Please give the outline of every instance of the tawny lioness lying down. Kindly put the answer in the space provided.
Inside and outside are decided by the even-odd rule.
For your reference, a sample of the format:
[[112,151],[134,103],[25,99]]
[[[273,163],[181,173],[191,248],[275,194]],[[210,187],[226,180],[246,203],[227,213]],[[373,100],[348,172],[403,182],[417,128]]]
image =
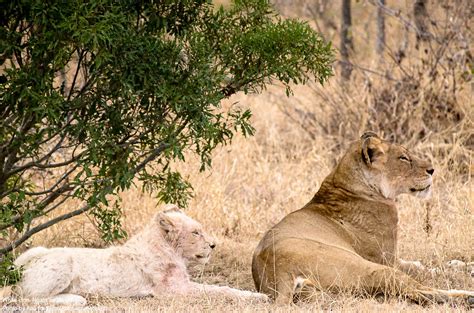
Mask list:
[[290,303],[296,291],[310,287],[322,290],[347,290],[365,293],[395,295],[421,302],[428,300],[442,302],[454,297],[462,297],[474,303],[474,292],[459,290],[442,290],[430,288],[419,283],[398,269],[396,253],[398,214],[395,199],[399,194],[406,193],[423,197],[431,192],[433,168],[430,162],[415,157],[404,147],[383,140],[373,133],[369,132],[352,144],[331,174],[323,181],[319,190],[310,202],[301,209],[289,214],[266,233],[256,249],[253,256],[252,273],[257,290],[272,296],[278,303]]
[[207,262],[215,245],[213,239],[203,231],[201,224],[186,215],[175,206],[168,206],[168,210],[158,213],[144,229],[121,246],[115,246],[104,249],[74,248],[56,248],[48,249],[39,247],[28,250],[17,258],[15,265],[24,267],[23,277],[16,287],[16,294],[29,298],[46,298],[53,302],[85,304],[85,294],[120,297],[158,296],[162,294],[216,294],[240,298],[267,300],[267,295],[220,286],[200,284],[191,281],[187,271],[188,261]]

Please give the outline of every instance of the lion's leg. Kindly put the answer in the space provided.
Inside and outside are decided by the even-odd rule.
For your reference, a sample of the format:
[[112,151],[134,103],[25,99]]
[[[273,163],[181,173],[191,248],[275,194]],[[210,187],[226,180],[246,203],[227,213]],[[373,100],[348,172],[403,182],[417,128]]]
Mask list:
[[57,295],[61,293],[68,288],[72,281],[72,277],[70,260],[66,258],[62,259],[55,258],[54,256],[46,255],[30,264],[24,271],[20,282],[15,289],[15,292],[22,296],[30,298],[46,298]]
[[297,291],[298,288],[296,278],[287,271],[282,271],[276,274],[276,288],[275,303],[280,305],[289,304],[293,302],[293,296]]
[[401,270],[405,273],[416,279],[419,277],[428,276],[440,275],[444,273],[449,275],[453,274],[457,274],[464,273],[469,276],[474,277],[474,262],[468,263],[458,260],[454,259],[447,262],[443,267],[427,268],[419,261],[407,261],[399,259],[395,267]]
[[280,278],[280,279],[277,283],[278,292],[275,301],[276,303],[281,305],[288,304],[299,301],[301,298],[301,296],[307,296],[307,292],[314,289],[318,287],[316,283],[312,279],[301,276],[293,277],[288,275],[285,280]]
[[248,299],[252,299],[262,301],[268,301],[268,297],[263,294],[250,291],[242,290],[237,289],[226,286],[221,286],[205,284],[201,284],[193,282],[190,282],[180,287],[178,292],[185,294],[193,294],[198,295],[202,294],[226,296],[236,298]]
[[87,305],[87,300],[83,297],[79,295],[73,294],[60,294],[55,296],[54,296],[47,299],[50,303],[62,305],[83,306]]
[[463,298],[470,301],[470,297],[474,297],[474,292],[459,290],[441,290],[428,287],[421,284],[408,275],[397,269],[383,265],[371,262],[352,252],[339,249],[336,253],[329,253],[325,259],[326,266],[330,261],[333,264],[336,275],[330,275],[326,274],[325,284],[330,284],[328,277],[332,279],[338,287],[361,291],[373,294],[381,293],[389,295],[405,297],[418,302],[433,301],[441,303],[453,298]]
[[382,293],[388,295],[405,297],[418,302],[424,302],[428,300],[432,300],[436,302],[445,302],[447,299],[442,294],[438,294],[435,289],[424,286],[403,272],[397,269],[382,265],[375,264],[359,276],[357,282],[362,290],[371,293]]
[[459,298],[467,300],[470,304],[474,302],[474,291],[460,290],[444,290],[427,287],[417,282],[407,275],[396,269],[384,266],[375,270],[361,279],[366,288],[384,292],[384,293],[404,296],[418,302],[424,302],[427,300],[442,303],[455,298]]
[[411,276],[415,278],[423,274],[428,273],[428,271],[424,265],[419,261],[408,261],[401,259],[399,259],[397,263],[395,265],[396,268]]
[[468,291],[456,290],[440,290],[424,286],[406,274],[397,269],[368,261],[356,253],[350,250],[329,245],[308,241],[304,242],[305,252],[295,243],[279,251],[276,263],[281,264],[276,274],[277,299],[278,303],[290,303],[293,296],[292,292],[297,291],[294,284],[298,277],[302,277],[321,290],[349,290],[371,294],[383,294],[408,298],[418,302],[423,302],[429,300],[437,302],[443,302],[453,298],[464,298],[469,300],[474,294]]

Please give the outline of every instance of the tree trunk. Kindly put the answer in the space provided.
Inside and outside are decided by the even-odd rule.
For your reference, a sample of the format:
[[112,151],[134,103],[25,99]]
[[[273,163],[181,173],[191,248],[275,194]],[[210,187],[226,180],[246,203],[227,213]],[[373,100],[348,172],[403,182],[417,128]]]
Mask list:
[[349,54],[350,50],[353,50],[353,43],[351,31],[352,22],[351,21],[351,4],[350,0],[342,0],[342,15],[340,47],[341,61],[341,76],[343,81],[348,81],[350,78],[352,70],[352,65],[349,60]]
[[428,23],[429,17],[427,8],[428,0],[415,0],[413,9],[414,17],[414,22],[417,29],[416,39],[416,43],[415,48],[418,49],[421,42],[428,42],[430,38],[430,35],[428,27]]
[[376,52],[379,57],[379,60],[383,60],[383,56],[385,45],[385,16],[382,8],[385,4],[385,0],[380,0],[378,1],[377,12],[377,29],[376,48]]

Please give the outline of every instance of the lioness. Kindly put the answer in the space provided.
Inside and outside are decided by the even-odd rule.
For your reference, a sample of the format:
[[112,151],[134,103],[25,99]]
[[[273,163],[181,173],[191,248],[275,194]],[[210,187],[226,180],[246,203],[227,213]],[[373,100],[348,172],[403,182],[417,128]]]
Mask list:
[[322,290],[349,290],[363,293],[397,295],[421,302],[428,300],[442,302],[452,297],[474,297],[474,292],[458,290],[439,290],[424,286],[397,269],[396,258],[398,214],[395,199],[399,194],[406,193],[422,197],[427,196],[431,191],[433,168],[430,162],[415,157],[404,147],[383,140],[373,133],[367,132],[357,141],[353,143],[331,174],[323,181],[319,190],[310,202],[301,209],[288,215],[266,233],[253,254],[252,273],[257,290],[275,298],[277,303],[290,303],[296,291],[310,287]]
[[188,261],[207,262],[215,245],[213,239],[203,231],[201,224],[186,215],[174,205],[158,213],[144,229],[121,246],[115,246],[104,249],[74,248],[56,248],[48,249],[41,247],[31,249],[19,256],[15,262],[16,266],[24,266],[23,276],[16,288],[16,294],[29,298],[46,298],[52,302],[84,305],[87,301],[82,297],[89,294],[106,296],[123,297],[158,296],[162,294],[192,294],[205,293],[225,295],[233,297],[263,300],[267,299],[267,295],[220,286],[200,284],[191,281],[187,271]]

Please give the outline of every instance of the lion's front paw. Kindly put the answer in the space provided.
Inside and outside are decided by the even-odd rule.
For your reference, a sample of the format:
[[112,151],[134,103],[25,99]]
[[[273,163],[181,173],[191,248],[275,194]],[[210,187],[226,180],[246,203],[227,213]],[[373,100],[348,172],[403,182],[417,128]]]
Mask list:
[[270,298],[266,295],[261,293],[256,293],[257,300],[261,301],[262,302],[270,302]]
[[466,262],[468,263],[458,260],[455,259],[451,260],[446,263],[446,267],[450,270],[451,270],[455,272],[467,272],[473,279],[474,277],[474,262]]
[[244,297],[248,299],[257,300],[255,301],[262,302],[269,302],[269,297],[266,295],[262,293],[247,291],[245,291]]

